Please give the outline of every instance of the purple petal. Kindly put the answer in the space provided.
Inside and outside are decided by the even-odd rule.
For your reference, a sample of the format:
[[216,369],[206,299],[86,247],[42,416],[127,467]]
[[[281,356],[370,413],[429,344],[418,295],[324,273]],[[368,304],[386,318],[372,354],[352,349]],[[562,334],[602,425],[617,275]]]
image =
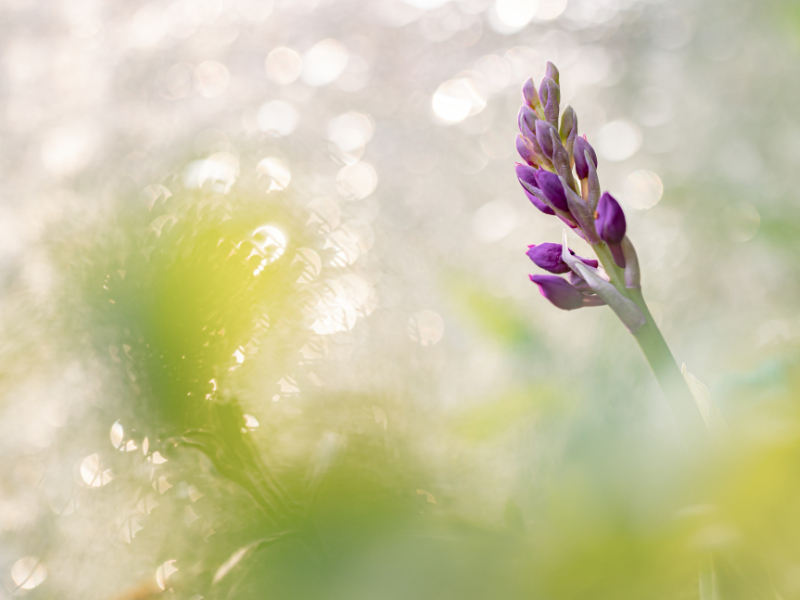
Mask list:
[[526,132],[524,129],[525,125],[530,132],[535,131],[535,124],[538,119],[533,109],[526,105],[522,105],[518,114],[518,126],[521,133],[525,134]]
[[568,206],[567,199],[561,181],[557,175],[545,170],[539,169],[536,174],[538,185],[546,197],[557,209],[568,212]]
[[524,181],[530,185],[537,188],[539,187],[536,178],[537,169],[529,165],[525,164],[516,163],[515,168],[516,176],[520,181]]
[[561,256],[562,248],[561,244],[546,243],[529,246],[526,255],[539,267],[551,273],[560,274],[566,273],[570,271],[569,267],[563,260]]
[[529,106],[532,107],[536,106],[539,102],[538,95],[535,85],[532,78],[529,78],[524,84],[522,88],[522,93],[524,102]]
[[530,275],[530,280],[538,285],[540,293],[548,300],[557,307],[564,310],[573,310],[582,307],[584,303],[584,296],[577,289],[564,279],[555,275]]
[[585,137],[579,137],[575,140],[574,153],[575,166],[578,177],[582,180],[588,178],[589,174],[589,167],[586,160],[585,153],[588,153],[595,167],[597,166],[597,157],[594,150]]
[[596,226],[598,234],[608,245],[617,245],[621,242],[625,235],[626,229],[626,221],[624,213],[618,202],[606,191],[601,197],[597,206],[597,215]]
[[535,155],[531,146],[525,139],[521,134],[517,134],[516,141],[516,148],[518,153],[523,160],[530,164],[535,164],[536,160]]
[[560,75],[558,70],[552,62],[548,61],[546,64],[546,71],[545,76],[553,79],[557,83],[559,83],[559,77]]
[[526,196],[533,205],[538,209],[545,214],[550,215],[554,215],[555,213],[552,208],[547,205],[540,199],[523,188]]
[[535,124],[536,130],[536,137],[541,147],[543,152],[548,159],[552,159],[553,153],[553,144],[551,135],[551,131],[555,131],[555,128],[547,122],[541,120],[537,120]]
[[[560,274],[570,272],[570,267],[562,260],[562,245],[553,243],[544,243],[536,245],[531,245],[526,253],[529,258],[539,267],[552,273]],[[596,260],[588,259],[578,256],[570,249],[570,253],[586,264],[597,269],[598,263]]]

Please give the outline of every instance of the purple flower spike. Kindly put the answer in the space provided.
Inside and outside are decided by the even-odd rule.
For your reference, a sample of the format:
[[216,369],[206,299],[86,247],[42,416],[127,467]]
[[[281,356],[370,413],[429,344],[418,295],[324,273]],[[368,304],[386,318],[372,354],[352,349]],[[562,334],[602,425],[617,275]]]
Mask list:
[[558,209],[565,212],[569,212],[567,200],[561,181],[557,175],[545,170],[541,169],[536,172],[537,181],[539,186],[547,199]]
[[587,179],[589,175],[589,167],[586,160],[585,153],[588,153],[596,169],[598,163],[596,153],[585,137],[579,137],[575,140],[574,151],[575,166],[578,177],[582,180]]
[[536,164],[536,158],[531,145],[521,134],[517,134],[516,141],[516,149],[521,158],[529,164]]
[[624,268],[626,263],[621,243],[625,236],[626,228],[626,222],[624,214],[618,202],[606,191],[601,197],[598,203],[597,212],[596,228],[599,236],[607,243],[612,253],[615,263],[619,266]]
[[573,310],[584,306],[584,297],[581,292],[564,279],[555,275],[530,275],[530,280],[538,285],[541,294],[554,305],[559,308],[565,310]]
[[537,140],[541,147],[544,154],[547,158],[552,160],[554,148],[553,147],[553,143],[551,135],[551,131],[555,131],[555,128],[550,124],[545,121],[537,120],[535,124],[536,129],[535,131]]
[[[571,271],[570,267],[562,260],[562,245],[553,243],[543,243],[536,245],[530,245],[526,254],[536,265],[545,270],[557,274],[563,274]],[[587,259],[577,256],[579,260],[592,267],[597,269],[598,264],[597,260]],[[574,255],[574,251],[570,250],[570,254]]]

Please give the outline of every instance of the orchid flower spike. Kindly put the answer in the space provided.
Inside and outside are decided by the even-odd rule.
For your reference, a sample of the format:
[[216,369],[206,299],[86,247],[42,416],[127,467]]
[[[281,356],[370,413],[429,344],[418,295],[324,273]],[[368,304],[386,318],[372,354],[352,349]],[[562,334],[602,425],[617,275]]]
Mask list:
[[[597,155],[585,135],[579,135],[577,113],[572,107],[567,107],[560,116],[560,75],[553,63],[547,63],[546,72],[538,90],[531,77],[522,86],[522,103],[518,118],[519,134],[516,141],[518,151],[524,162],[515,164],[516,175],[527,198],[541,213],[557,216],[590,245],[599,259],[581,258],[563,244],[543,243],[530,245],[526,253],[532,261],[551,275],[532,275],[531,280],[538,285],[542,295],[559,308],[572,310],[586,306],[609,304],[632,332],[639,327],[645,318],[630,295],[639,290],[639,269],[634,247],[626,236],[627,225],[623,209],[610,193],[602,191],[597,172],[598,162]],[[557,277],[569,273],[569,280]]]
[[519,112],[516,148],[523,162],[515,165],[516,176],[527,198],[542,213],[559,218],[590,246],[598,260],[577,256],[567,245],[566,229],[561,244],[547,242],[530,245],[526,253],[535,264],[550,274],[529,276],[542,295],[557,308],[571,310],[592,306],[608,305],[637,340],[671,402],[676,416],[688,429],[695,432],[704,425],[696,406],[687,406],[691,396],[669,350],[644,301],[641,290],[641,275],[636,252],[627,234],[627,221],[620,203],[607,191],[603,191],[598,174],[598,157],[586,136],[579,133],[579,121],[575,110],[568,106],[561,110],[560,72],[549,61],[538,89],[531,77],[522,85],[522,105]]

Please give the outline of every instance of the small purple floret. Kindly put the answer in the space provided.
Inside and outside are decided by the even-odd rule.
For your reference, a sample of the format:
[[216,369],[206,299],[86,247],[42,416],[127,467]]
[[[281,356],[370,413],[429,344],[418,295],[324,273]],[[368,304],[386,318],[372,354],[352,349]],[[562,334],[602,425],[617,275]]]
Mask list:
[[567,200],[561,181],[557,175],[545,170],[539,169],[536,174],[539,187],[547,198],[556,208],[565,212],[569,211]]
[[535,106],[538,101],[538,96],[533,79],[529,78],[524,84],[522,88],[523,101],[529,106],[531,107]]
[[596,153],[585,137],[581,136],[575,140],[574,149],[575,168],[579,179],[583,180],[588,178],[589,174],[589,167],[585,157],[587,151],[596,169],[598,163]]
[[[562,245],[553,243],[544,243],[536,245],[530,245],[526,254],[537,266],[552,273],[559,274],[570,272],[570,267],[562,260]],[[597,260],[588,259],[578,256],[576,257],[580,260],[591,267],[597,268],[598,264]],[[574,251],[570,250],[571,255],[575,255]]]
[[626,221],[624,213],[621,207],[611,194],[604,192],[597,205],[597,213],[596,228],[599,236],[609,245],[615,245],[620,243],[624,237],[626,232]]
[[536,158],[532,147],[521,134],[517,134],[516,141],[516,148],[518,153],[523,160],[530,164],[536,164]]
[[518,114],[518,126],[522,134],[527,135],[525,128],[526,126],[529,133],[535,131],[536,123],[538,119],[533,109],[526,105],[522,105]]
[[541,147],[543,152],[548,159],[552,159],[553,153],[553,143],[551,135],[551,131],[556,130],[553,126],[545,121],[537,120],[535,124],[536,130],[536,137]]
[[555,306],[564,310],[573,310],[582,307],[584,303],[584,298],[583,294],[563,278],[555,275],[530,275],[530,280],[538,285],[540,293]]
[[543,213],[549,215],[555,215],[554,210],[540,199],[523,188],[526,196],[533,205]]
[[523,181],[534,187],[538,188],[539,186],[536,177],[538,169],[526,164],[516,163],[515,166],[515,170],[518,180]]
[[626,264],[624,254],[622,250],[621,243],[625,236],[626,228],[626,222],[624,214],[618,202],[606,191],[601,197],[597,206],[597,214],[596,227],[598,234],[608,245],[616,264],[620,267],[624,268]]

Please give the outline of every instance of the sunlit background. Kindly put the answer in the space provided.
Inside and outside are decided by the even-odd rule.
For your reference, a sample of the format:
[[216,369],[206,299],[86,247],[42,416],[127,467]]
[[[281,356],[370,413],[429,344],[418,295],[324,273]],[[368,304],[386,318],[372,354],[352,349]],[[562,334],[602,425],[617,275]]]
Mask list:
[[[794,0],[83,0],[64,1],[3,0],[0,14],[0,598],[284,598],[617,598],[699,598],[712,564],[716,598],[800,598],[800,268],[800,196],[800,9]],[[687,451],[654,378],[627,331],[606,307],[559,312],[527,280],[537,269],[524,254],[528,244],[560,241],[561,225],[530,206],[514,176],[516,119],[523,80],[542,78],[547,60],[561,71],[562,102],[577,110],[579,129],[598,150],[600,182],[621,201],[642,263],[644,296],[679,362],[706,385],[726,424],[713,447]],[[591,251],[575,237],[578,254]]]

